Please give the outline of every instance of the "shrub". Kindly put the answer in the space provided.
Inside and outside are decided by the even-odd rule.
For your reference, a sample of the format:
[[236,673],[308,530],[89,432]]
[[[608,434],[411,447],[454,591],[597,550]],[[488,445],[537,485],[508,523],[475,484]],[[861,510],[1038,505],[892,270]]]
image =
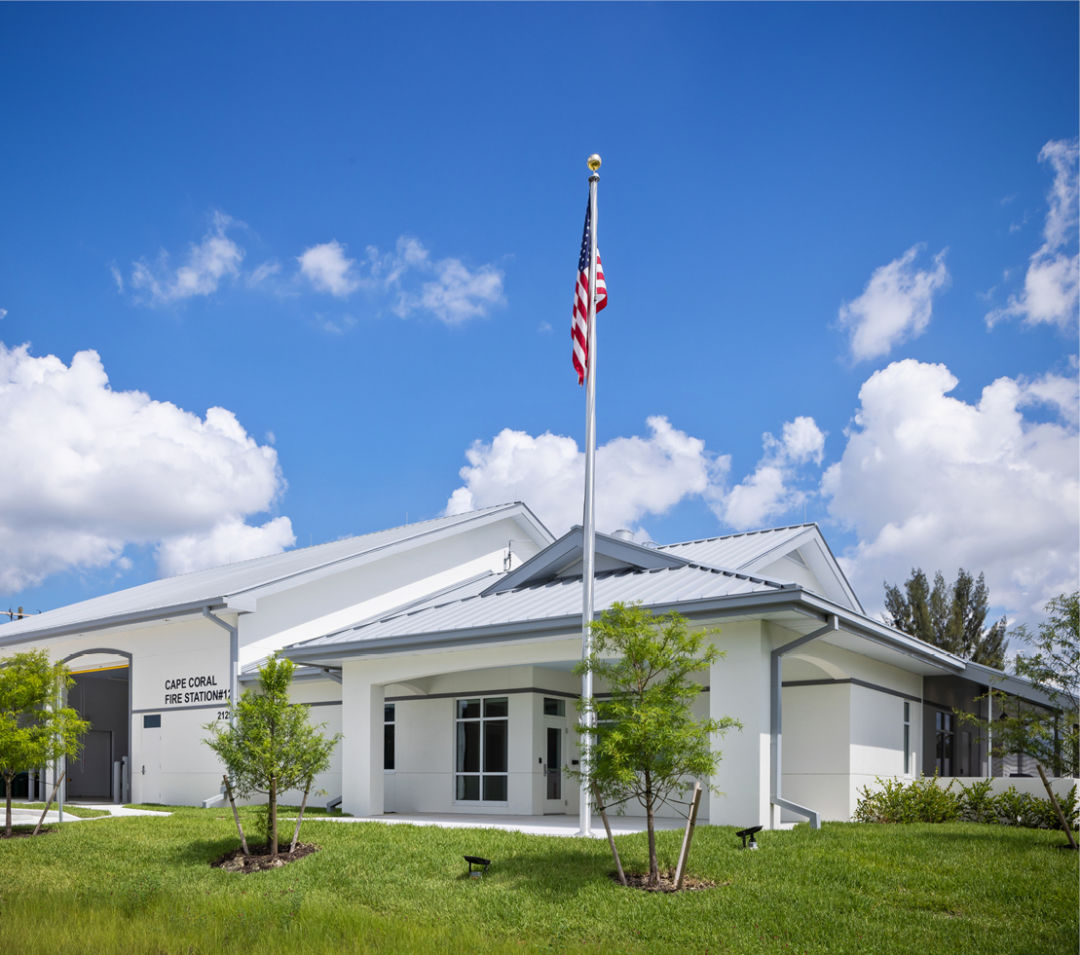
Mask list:
[[[929,778],[923,777],[906,784],[896,779],[876,779],[880,789],[872,792],[868,786],[862,788],[853,818],[861,822],[896,823],[925,822],[933,823],[957,820],[1048,829],[1061,829],[1057,813],[1049,799],[1017,791],[1013,785],[996,795],[991,792],[991,780],[976,780],[967,786],[961,785],[959,794],[952,792],[953,779],[945,788],[940,787],[936,776]],[[1075,829],[1079,820],[1077,790],[1074,785],[1065,797],[1058,800],[1070,826]]]
[[996,821],[994,806],[994,796],[992,792],[992,782],[988,779],[982,779],[974,782],[967,786],[960,784],[959,803],[959,816],[962,821],[978,822],[982,823]]
[[862,788],[854,816],[857,821],[892,823],[931,822],[944,822],[959,818],[960,813],[958,796],[951,792],[952,781],[943,789],[937,785],[937,775],[933,777],[913,780],[909,785],[895,779],[875,780],[883,788],[873,794],[867,786]]

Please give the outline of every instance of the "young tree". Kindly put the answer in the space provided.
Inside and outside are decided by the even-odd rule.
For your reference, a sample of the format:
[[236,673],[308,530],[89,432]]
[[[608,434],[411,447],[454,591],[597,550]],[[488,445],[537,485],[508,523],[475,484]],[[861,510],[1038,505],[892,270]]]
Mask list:
[[982,572],[976,579],[961,567],[954,584],[948,585],[940,571],[936,572],[932,589],[923,570],[914,568],[902,588],[885,583],[886,622],[898,629],[971,661],[1000,669],[1004,666],[1005,653],[1007,646],[1005,617],[988,628],[984,628],[989,606],[989,592]]
[[977,725],[993,742],[993,753],[997,756],[1021,753],[1030,757],[1057,776],[1075,776],[1080,774],[1080,714],[1076,695],[1080,686],[1080,592],[1056,596],[1045,605],[1045,617],[1033,634],[1025,624],[1013,629],[1013,635],[1032,649],[1032,654],[1019,653],[1014,664],[1016,674],[1029,680],[1050,698],[1052,709],[1025,704],[999,691],[992,691],[995,718],[989,723],[969,715],[960,717],[966,722]]
[[0,662],[0,773],[3,777],[5,790],[5,838],[12,835],[12,785],[15,774],[43,766],[62,757],[76,757],[81,745],[80,738],[91,725],[80,718],[75,710],[63,706],[62,691],[74,682],[63,663],[51,663],[46,652],[40,650],[20,653]]
[[595,701],[594,741],[590,777],[608,805],[636,799],[646,811],[649,854],[649,886],[660,884],[655,835],[655,813],[674,795],[690,790],[694,777],[708,781],[722,756],[713,746],[714,738],[739,722],[731,718],[695,720],[691,707],[702,687],[690,677],[709,668],[720,654],[706,639],[707,632],[690,632],[686,619],[675,612],[658,617],[639,605],[615,604],[593,624],[593,654],[578,666],[579,674],[589,669],[610,694]]
[[205,726],[213,734],[205,742],[215,751],[226,767],[232,791],[243,797],[259,792],[268,795],[267,820],[270,856],[276,859],[278,852],[278,797],[286,791],[297,787],[309,791],[314,776],[328,768],[332,751],[340,736],[324,737],[321,732],[326,724],[310,725],[308,706],[290,703],[288,693],[295,667],[292,662],[273,655],[259,670],[259,691],[244,691],[240,700],[231,706],[231,723],[222,726],[216,721]]

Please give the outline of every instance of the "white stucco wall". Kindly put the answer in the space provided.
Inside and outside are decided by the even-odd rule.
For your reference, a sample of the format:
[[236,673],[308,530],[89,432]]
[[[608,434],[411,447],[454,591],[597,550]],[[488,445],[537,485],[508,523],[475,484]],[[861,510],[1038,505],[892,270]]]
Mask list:
[[[577,783],[564,774],[562,782],[563,808],[547,804],[545,787],[546,729],[548,725],[564,727],[563,744],[565,765],[578,758],[576,735],[572,730],[576,717],[574,702],[563,694],[576,692],[577,680],[570,671],[522,665],[417,676],[403,682],[390,682],[384,685],[384,700],[395,702],[395,769],[383,772],[383,812],[489,812],[493,814],[542,814],[546,811],[577,812]],[[459,699],[494,696],[508,699],[508,798],[505,804],[455,800],[456,704]],[[546,694],[565,700],[565,716],[561,720],[543,715],[543,700]],[[381,765],[381,747],[375,762]]]
[[[194,805],[220,791],[222,770],[216,756],[204,743],[204,725],[227,708],[230,677],[230,637],[227,631],[198,613],[166,621],[115,628],[66,637],[45,639],[3,649],[4,654],[35,647],[45,648],[55,660],[84,650],[101,648],[131,653],[130,779],[132,800]],[[514,519],[504,519],[433,541],[421,540],[407,551],[386,557],[371,555],[362,565],[339,571],[329,569],[306,583],[289,582],[266,589],[249,600],[244,613],[219,612],[218,616],[238,627],[240,668],[292,642],[324,634],[484,572],[502,570],[508,541],[513,541],[514,566],[538,551],[529,534]],[[306,702],[341,702],[340,685],[327,681],[295,685],[292,698]],[[342,793],[340,746],[331,770],[317,780],[316,786],[331,796]],[[343,706],[315,706],[311,717],[317,722],[327,722],[329,733],[340,731]],[[70,663],[75,670],[121,662],[100,654],[78,657]],[[161,716],[161,728],[143,728],[145,716]],[[299,794],[286,794],[290,801],[299,799]]]
[[342,629],[487,571],[502,572],[508,540],[513,540],[513,567],[532,556],[538,548],[524,537],[517,522],[508,519],[466,530],[443,540],[418,544],[407,551],[384,558],[367,560],[359,566],[257,597],[255,612],[240,616],[240,665],[245,666],[281,647]]
[[742,730],[732,729],[715,745],[723,751],[723,757],[712,783],[721,793],[710,793],[708,799],[708,818],[712,824],[744,827],[770,824],[770,778],[771,738],[769,665],[771,646],[763,621],[725,621],[713,640],[726,656],[711,667],[709,673],[709,696],[710,716],[716,720],[728,715],[742,721]]
[[[921,735],[921,676],[826,643],[817,641],[783,659],[782,794],[790,800],[818,811],[825,820],[850,820],[862,787],[874,784],[877,777],[904,776],[903,742],[904,702],[909,702],[911,770],[918,772]],[[782,821],[798,821],[803,818],[785,811]]]

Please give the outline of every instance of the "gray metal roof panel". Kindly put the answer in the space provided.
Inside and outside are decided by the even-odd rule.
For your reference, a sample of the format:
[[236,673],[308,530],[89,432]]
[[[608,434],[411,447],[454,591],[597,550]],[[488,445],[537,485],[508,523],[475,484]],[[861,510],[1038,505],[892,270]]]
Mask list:
[[154,581],[0,625],[0,645],[24,641],[113,620],[121,621],[140,615],[150,620],[157,611],[189,612],[199,605],[222,606],[227,598],[340,562],[364,556],[504,511],[508,514],[528,511],[523,504],[515,503],[493,506],[462,514],[428,520],[268,556]]
[[659,550],[712,566],[739,570],[763,555],[790,542],[815,526],[814,524],[802,524],[787,527],[749,532],[659,546]]
[[[341,632],[307,641],[302,646],[304,651],[349,645],[371,640],[422,633],[445,632],[564,617],[582,613],[581,578],[561,578],[547,583],[483,595],[485,581],[472,584],[473,594],[458,592],[458,599],[444,603],[433,603]],[[642,571],[620,571],[597,575],[595,582],[594,605],[598,613],[618,602],[640,602],[646,605],[662,605],[741,594],[779,591],[784,588],[779,583],[694,565]]]

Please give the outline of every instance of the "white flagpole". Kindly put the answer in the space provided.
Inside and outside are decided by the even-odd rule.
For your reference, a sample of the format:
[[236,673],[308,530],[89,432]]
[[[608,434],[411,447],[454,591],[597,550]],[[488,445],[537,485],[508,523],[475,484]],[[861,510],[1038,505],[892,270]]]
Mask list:
[[[586,371],[586,443],[583,533],[583,601],[582,624],[582,659],[587,661],[591,657],[594,583],[595,544],[595,504],[594,499],[596,358],[597,199],[598,169],[601,163],[600,155],[594,154],[587,161],[591,174],[589,179],[590,233]],[[579,802],[579,823],[581,836],[590,836],[592,815],[591,779],[592,736],[587,732],[582,738],[582,772]],[[582,678],[583,720],[587,729],[594,725],[593,696],[593,678],[591,670],[586,669]]]

